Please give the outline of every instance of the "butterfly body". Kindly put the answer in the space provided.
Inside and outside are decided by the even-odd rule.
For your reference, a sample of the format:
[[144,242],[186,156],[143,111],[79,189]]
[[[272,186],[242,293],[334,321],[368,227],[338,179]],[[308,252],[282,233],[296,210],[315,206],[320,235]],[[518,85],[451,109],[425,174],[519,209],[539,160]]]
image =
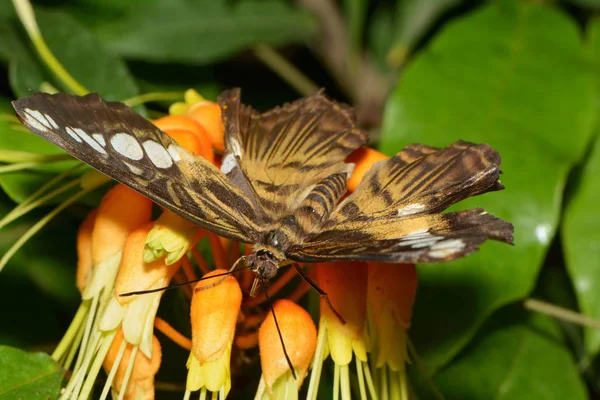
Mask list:
[[223,92],[219,100],[223,113],[226,149],[220,170],[203,158],[193,156],[162,131],[121,103],[106,102],[94,94],[81,97],[64,94],[38,94],[12,102],[17,114],[27,128],[98,170],[145,195],[164,207],[216,234],[253,245],[253,252],[242,260],[256,273],[258,282],[275,276],[280,266],[293,262],[313,262],[355,260],[371,260],[402,263],[440,262],[452,260],[474,252],[486,238],[512,243],[513,225],[478,209],[441,214],[449,206],[468,197],[503,189],[499,181],[500,155],[488,145],[458,141],[442,149],[417,144],[409,146],[395,156],[374,165],[354,192],[347,195],[346,181],[354,168],[345,158],[367,141],[367,134],[356,127],[352,108],[327,99],[321,92],[262,114],[241,103],[239,89]]

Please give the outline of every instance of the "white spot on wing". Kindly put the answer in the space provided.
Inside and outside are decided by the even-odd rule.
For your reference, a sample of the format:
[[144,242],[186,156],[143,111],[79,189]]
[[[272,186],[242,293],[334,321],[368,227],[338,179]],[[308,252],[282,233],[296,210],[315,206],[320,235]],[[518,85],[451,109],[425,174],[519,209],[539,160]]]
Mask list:
[[65,129],[65,130],[69,136],[70,136],[79,143],[83,143],[81,139],[71,127],[67,126]]
[[222,165],[221,166],[221,170],[224,174],[228,174],[233,168],[237,166],[237,162],[235,157],[233,153],[228,153],[223,159]]
[[117,133],[110,138],[110,143],[114,150],[123,156],[132,160],[140,160],[144,157],[144,153],[140,145],[135,137],[130,134],[126,133]]
[[435,258],[444,258],[457,253],[463,250],[465,246],[465,242],[460,239],[448,239],[435,244],[431,248],[431,250],[428,255]]
[[141,168],[124,161],[123,161],[126,166],[130,169],[130,171],[137,175],[142,175],[143,173],[143,169]]
[[398,238],[402,240],[396,246],[409,246],[413,248],[420,248],[429,247],[433,245],[444,238],[437,236],[435,236],[429,233],[427,229],[420,229],[415,231],[414,231],[407,235],[400,238]]
[[96,133],[92,134],[93,139],[97,142],[102,146],[104,147],[106,146],[106,142],[104,136],[101,134]]
[[413,214],[418,213],[424,210],[425,209],[425,205],[418,203],[414,203],[416,204],[411,204],[399,209],[398,210],[398,216],[404,216]]
[[91,147],[98,152],[104,155],[107,155],[107,152],[94,140],[89,136],[86,132],[79,128],[72,128],[71,126],[72,131],[76,133],[79,137]]
[[29,125],[37,130],[44,132],[48,132],[51,127],[48,121],[44,120],[41,113],[39,111],[30,109],[31,108],[26,108],[23,110],[25,115],[25,119],[28,124]]
[[45,119],[49,122],[52,127],[52,128],[57,129],[59,128],[59,126],[53,119],[50,115],[46,114],[44,114]]
[[154,165],[159,168],[168,168],[173,165],[173,161],[168,151],[160,144],[156,142],[151,140],[147,140],[142,144],[146,154]]
[[167,150],[172,159],[176,162],[182,161],[181,160],[181,156],[178,149],[178,146],[172,144],[168,146]]
[[230,145],[232,153],[237,156],[241,157],[242,155],[242,150],[240,145],[238,141],[234,139],[231,139],[230,141]]

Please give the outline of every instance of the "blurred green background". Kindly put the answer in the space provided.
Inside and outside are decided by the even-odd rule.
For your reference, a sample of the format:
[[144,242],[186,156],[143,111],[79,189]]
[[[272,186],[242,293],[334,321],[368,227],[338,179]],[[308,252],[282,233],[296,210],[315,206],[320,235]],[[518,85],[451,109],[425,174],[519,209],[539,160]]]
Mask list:
[[[419,266],[419,287],[411,334],[421,360],[412,364],[411,377],[417,399],[436,398],[421,368],[446,399],[600,399],[600,152],[596,138],[599,110],[600,62],[600,0],[541,1],[378,0],[233,0],[229,1],[189,0],[81,0],[33,2],[42,35],[60,62],[83,86],[111,100],[123,100],[146,92],[180,92],[191,87],[212,100],[224,88],[243,87],[243,101],[263,110],[307,94],[313,84],[288,73],[281,57],[333,97],[356,106],[361,125],[372,132],[373,144],[390,156],[412,142],[442,147],[460,139],[488,143],[501,152],[504,190],[460,203],[460,208],[480,206],[515,225],[515,247],[487,242],[479,253],[454,263]],[[14,256],[0,275],[0,344],[32,351],[51,351],[64,332],[80,300],[74,285],[76,229],[97,197],[92,196],[66,209]],[[9,0],[0,0],[0,148],[60,155],[58,149],[18,129],[11,118],[10,100],[40,89],[45,81],[61,91],[69,91],[39,60]],[[72,163],[65,162],[23,171],[0,174],[0,216]],[[50,208],[40,208],[0,230],[0,248],[3,253]],[[532,310],[534,298],[579,312],[594,329],[552,318]],[[183,383],[185,375],[182,365],[159,373],[158,380]],[[164,113],[169,102],[155,102],[138,107],[138,111],[152,117]],[[27,356],[4,349],[0,353],[0,371]],[[166,344],[164,363],[171,357],[186,359],[183,351]],[[0,388],[11,383],[0,377]]]

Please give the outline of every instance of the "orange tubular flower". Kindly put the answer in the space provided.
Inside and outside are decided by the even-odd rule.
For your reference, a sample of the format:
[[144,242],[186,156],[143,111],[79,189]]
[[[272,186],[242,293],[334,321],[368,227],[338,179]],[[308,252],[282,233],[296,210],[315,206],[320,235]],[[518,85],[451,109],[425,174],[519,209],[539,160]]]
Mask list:
[[190,117],[181,115],[171,115],[155,120],[153,123],[176,141],[180,145],[190,152],[195,155],[199,155],[207,159],[211,162],[214,162],[214,155],[211,146],[211,137],[207,130],[200,124]]
[[[413,305],[417,287],[417,272],[414,264],[396,264],[369,262],[368,293],[370,316],[373,326],[372,332],[374,344],[374,351],[376,358],[376,366],[380,367],[387,363],[393,371],[398,371],[408,359],[405,340],[406,332],[410,326]],[[397,338],[403,336],[402,341]]]
[[389,158],[388,156],[374,149],[366,147],[362,147],[353,152],[345,161],[356,164],[351,176],[347,182],[348,191],[353,191],[357,188],[364,176],[371,168],[375,163]]
[[[409,328],[412,315],[412,310],[417,288],[417,272],[414,264],[396,264],[369,262],[368,291],[369,315],[369,329],[373,345],[373,352],[376,368],[384,368],[380,374],[389,374],[390,385],[401,389],[405,398],[408,398],[405,371],[405,362],[409,361],[407,350],[407,332]],[[388,367],[392,372],[387,372]]]
[[[317,339],[316,328],[310,316],[303,308],[288,300],[283,299],[275,302],[273,308],[281,333],[280,339],[272,312],[266,317],[259,330],[259,346],[261,357],[262,375],[261,384],[256,398],[280,398],[285,393],[291,390],[296,391],[300,388],[308,370],[311,361],[315,352]],[[294,380],[283,350],[284,345],[298,379]],[[266,393],[262,389],[266,388]]]
[[144,355],[151,358],[152,350],[152,336],[154,320],[162,292],[151,293],[138,296],[122,297],[118,294],[134,291],[154,289],[168,285],[173,275],[180,266],[179,262],[168,266],[163,258],[148,264],[143,259],[143,252],[147,236],[154,223],[147,223],[130,234],[125,244],[121,263],[114,287],[114,295],[104,313],[100,326],[101,331],[110,331],[115,329],[122,323],[123,334],[127,342],[138,346]]
[[[117,398],[120,391],[125,390],[123,399],[128,400],[140,399],[143,400],[150,400],[154,399],[154,378],[160,366],[162,353],[160,343],[154,335],[152,340],[154,349],[151,359],[141,353],[136,353],[133,363],[133,368],[128,378],[127,375],[127,370],[132,354],[133,346],[124,341],[123,331],[119,330],[116,335],[108,352],[104,361],[104,367],[107,374],[114,374],[112,385],[114,398]],[[112,372],[116,362],[119,366]],[[123,384],[127,379],[127,385],[124,389]]]
[[[232,276],[228,276],[220,282],[222,277],[203,280],[197,284],[192,300],[191,309],[192,341],[192,350],[187,365],[189,370],[186,387],[188,391],[195,391],[204,388],[213,392],[222,391],[224,397],[229,391],[231,386],[230,365],[230,357],[235,331],[236,324],[242,301],[242,292],[236,279]],[[218,274],[226,273],[228,271],[217,269],[205,275],[205,278]],[[215,287],[210,286],[219,282]]]
[[82,294],[87,286],[91,277],[92,264],[92,234],[97,214],[97,210],[93,210],[88,215],[78,230],[77,239],[77,258],[76,285],[80,293]]
[[100,203],[91,238],[92,246],[91,250],[93,267],[91,280],[83,295],[83,299],[89,299],[98,294],[100,290],[106,287],[111,288],[117,272],[124,244],[129,234],[135,229],[144,223],[150,220],[152,204],[150,200],[124,185],[118,184],[108,191]]
[[331,306],[322,298],[321,303],[321,317],[319,325],[319,343],[312,374],[308,398],[316,398],[316,390],[323,361],[326,357],[326,349],[328,349],[335,364],[335,374],[340,377],[339,382],[343,398],[350,396],[349,365],[355,355],[357,365],[366,364],[369,343],[366,335],[367,313],[367,264],[363,262],[345,262],[337,263],[317,264],[317,281],[321,289],[327,293]]
[[210,137],[213,146],[216,150],[223,151],[225,150],[224,139],[224,129],[222,121],[222,115],[220,106],[217,103],[205,100],[197,103],[191,106],[188,111],[188,115],[193,119],[205,127]]

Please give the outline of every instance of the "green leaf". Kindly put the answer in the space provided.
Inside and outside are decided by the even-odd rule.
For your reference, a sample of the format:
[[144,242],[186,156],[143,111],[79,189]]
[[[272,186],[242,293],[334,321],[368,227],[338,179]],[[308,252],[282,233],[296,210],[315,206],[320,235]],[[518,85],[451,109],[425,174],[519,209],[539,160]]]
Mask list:
[[[597,180],[600,172],[600,140],[596,140],[591,149],[587,162],[579,172],[565,212],[562,239],[568,272],[572,279],[580,310],[586,315],[596,319],[600,318],[600,299],[597,294],[600,289],[600,277],[598,273],[598,267],[600,263],[600,215],[598,211],[598,199],[600,199],[600,185]],[[591,24],[589,35],[591,52],[596,62],[596,68],[600,67],[600,20],[596,20]],[[589,355],[593,356],[600,351],[600,330],[589,328],[585,330],[585,346]]]
[[580,376],[577,366],[560,336],[554,322],[547,317],[533,316],[527,319],[515,306],[498,312],[487,322],[482,331],[465,350],[461,355],[436,376],[435,381],[437,387],[446,399],[474,400],[485,399],[501,400],[505,399],[518,400],[540,399],[549,400],[556,399],[585,400],[587,396],[585,385]]
[[600,8],[600,0],[567,0],[568,2],[573,4],[574,5],[586,8],[596,9]]
[[388,56],[388,62],[394,67],[400,67],[405,60],[408,54],[439,17],[447,10],[459,3],[459,0],[406,0],[398,2],[396,11],[394,43]]
[[[600,174],[600,140],[596,140],[589,162],[585,166],[581,180],[572,199],[568,203],[565,213],[562,237],[568,272],[572,279],[581,312],[587,316],[596,319],[600,318],[600,300],[597,295],[600,289],[600,277],[598,273],[598,267],[600,263],[600,249],[597,245],[600,241],[600,215],[597,211],[600,188],[598,181],[598,174]],[[597,329],[589,328],[585,330],[585,338],[586,350],[591,357],[600,351],[600,333]]]
[[[76,80],[83,84],[90,92],[98,92],[105,98],[109,100],[122,100],[139,94],[135,81],[123,60],[103,49],[102,44],[82,25],[66,13],[58,11],[51,11],[41,8],[35,8],[36,16],[42,34],[48,45],[56,57]],[[39,90],[41,83],[47,79],[48,73],[41,65],[28,42],[24,42],[27,50],[19,52],[12,61],[10,66],[11,78],[11,86],[18,97],[29,95],[31,90]],[[60,89],[65,89],[54,77],[50,82]],[[144,109],[135,109],[140,113]]]
[[63,372],[53,359],[44,353],[27,353],[21,350],[15,348],[4,346],[0,346],[0,380],[0,397],[4,398],[36,400],[37,399],[53,399],[58,398],[61,386]]
[[92,29],[112,51],[127,58],[150,60],[158,62],[177,62],[203,64],[210,63],[233,55],[258,43],[277,45],[306,40],[315,32],[315,25],[310,15],[279,0],[245,0],[232,3],[221,1],[154,0],[148,3],[137,3],[137,7],[128,7],[119,18],[109,22],[101,19]]
[[493,242],[485,243],[481,251],[463,260],[442,265],[419,266],[420,282],[411,335],[425,360],[434,371],[443,365],[467,343],[487,316],[500,306],[527,296],[531,290],[547,249],[559,222],[563,189],[570,169],[583,155],[594,125],[596,87],[593,69],[574,23],[550,7],[513,1],[494,3],[447,27],[407,69],[402,80],[390,98],[385,111],[381,148],[389,154],[398,151],[407,144],[418,142],[436,146],[445,146],[459,139],[489,143],[502,155],[503,182],[507,189],[460,203],[461,208],[483,207],[492,214],[512,222],[515,227],[515,247]]

